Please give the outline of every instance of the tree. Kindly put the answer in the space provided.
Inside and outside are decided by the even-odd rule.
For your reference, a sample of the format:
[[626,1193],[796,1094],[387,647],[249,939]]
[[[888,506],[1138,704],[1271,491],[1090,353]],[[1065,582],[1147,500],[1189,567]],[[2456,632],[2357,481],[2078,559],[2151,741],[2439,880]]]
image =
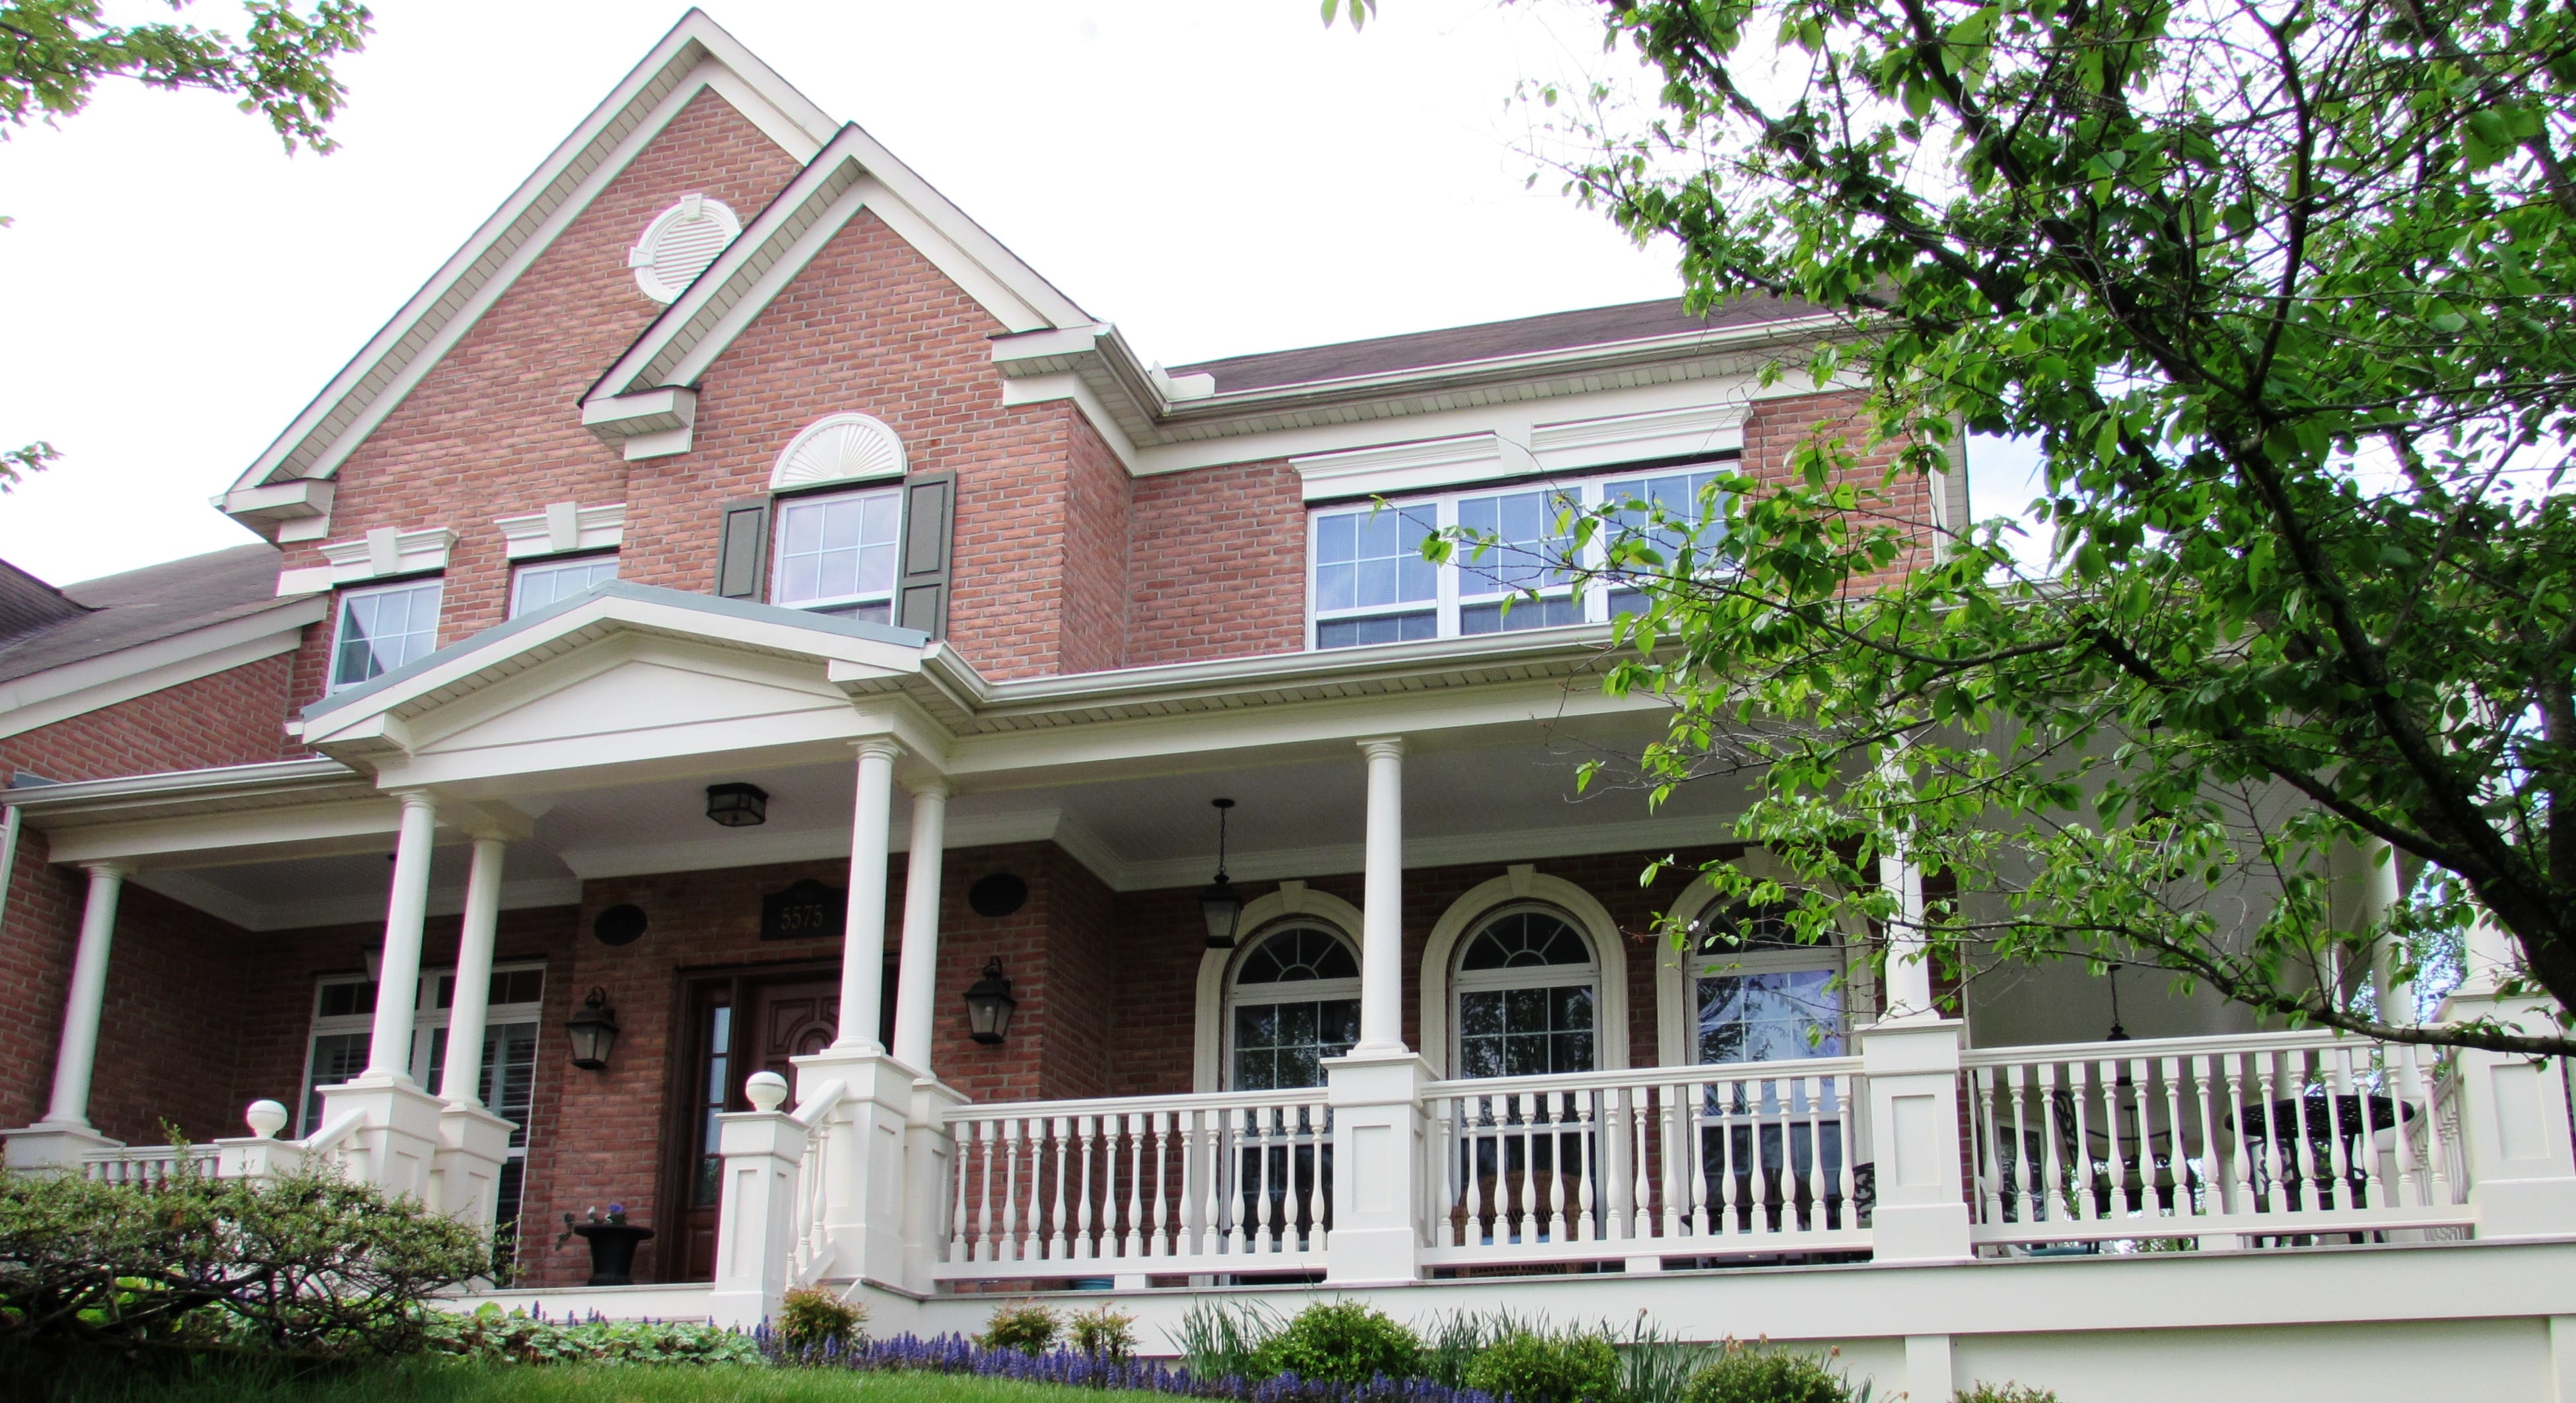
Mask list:
[[[371,24],[370,12],[355,0],[321,0],[309,15],[271,0],[243,0],[249,23],[243,39],[181,23],[118,25],[106,21],[100,0],[0,0],[0,140],[38,118],[50,124],[84,110],[100,81],[128,76],[152,88],[204,90],[238,97],[241,110],[265,117],[290,153],[300,144],[321,153],[334,149],[326,129],[346,97],[330,65],[339,55],[360,51]],[[0,492],[59,456],[52,444],[41,441],[0,453]],[[188,0],[166,0],[173,13],[183,11]]]
[[[1795,874],[1783,883],[1709,873],[1736,900],[1787,903],[1809,939],[1839,918],[1924,937],[1943,966],[2057,958],[2157,967],[2271,1016],[2411,1041],[2563,1055],[2576,1041],[2478,1019],[2427,1028],[2358,987],[2376,950],[2405,978],[2452,958],[2472,920],[2493,921],[2520,956],[2504,990],[2576,1002],[2576,678],[2576,516],[2561,489],[2576,372],[2576,183],[2563,148],[2576,130],[2576,12],[2530,0],[1610,0],[1607,43],[1644,61],[1652,109],[1624,109],[1618,84],[1537,90],[1556,112],[1569,188],[1640,241],[1672,240],[1694,304],[1760,294],[1811,304],[1839,325],[1798,372],[1868,391],[1867,433],[1813,435],[1784,483],[1731,474],[1693,504],[1567,511],[1556,563],[1591,587],[1640,579],[1650,602],[1622,623],[1609,688],[1668,700],[1672,722],[1631,775],[1656,791],[1734,773],[1756,794],[1741,827]],[[2035,439],[2045,456],[2034,565],[2017,560],[2012,521],[1927,533],[1913,505],[1966,431]],[[2381,916],[2337,917],[2327,876],[2338,857],[2400,865],[2403,897]],[[1878,859],[1902,851],[1950,898],[1908,911],[1878,883]],[[1466,535],[1428,545],[1434,555],[1510,548]]]

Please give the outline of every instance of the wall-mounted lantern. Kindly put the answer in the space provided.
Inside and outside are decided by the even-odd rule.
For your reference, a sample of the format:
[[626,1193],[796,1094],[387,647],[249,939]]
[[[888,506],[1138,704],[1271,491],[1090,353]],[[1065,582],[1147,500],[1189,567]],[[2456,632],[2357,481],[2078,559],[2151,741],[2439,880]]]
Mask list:
[[588,994],[583,1004],[566,1022],[565,1029],[570,1043],[572,1064],[577,1068],[594,1071],[604,1069],[618,1033],[618,1027],[613,1010],[607,1004],[604,988],[594,987]]
[[995,956],[988,961],[979,980],[967,989],[964,996],[968,1011],[971,1035],[974,1041],[985,1044],[998,1044],[1004,1041],[1017,1003],[999,957]]
[[731,827],[756,826],[765,822],[768,794],[758,787],[747,783],[727,783],[709,786],[707,790],[707,818],[721,825]]
[[1225,869],[1226,825],[1227,813],[1236,804],[1231,798],[1217,798],[1210,802],[1219,813],[1219,861],[1213,884],[1202,891],[1200,902],[1206,933],[1206,948],[1221,950],[1232,948],[1244,903],[1229,881]]

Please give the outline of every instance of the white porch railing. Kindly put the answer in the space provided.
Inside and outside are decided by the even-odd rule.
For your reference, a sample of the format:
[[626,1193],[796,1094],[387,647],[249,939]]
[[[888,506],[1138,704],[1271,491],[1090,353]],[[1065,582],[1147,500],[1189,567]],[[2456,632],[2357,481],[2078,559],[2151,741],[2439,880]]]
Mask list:
[[1967,1051],[1964,1055],[1975,1153],[1973,1238],[1984,1245],[2193,1238],[2204,1248],[2312,1240],[2315,1235],[2461,1226],[2471,1222],[2458,1121],[2429,1050],[2305,1032]]
[[1431,1267],[1867,1249],[1857,1058],[1837,1058],[1751,1066],[1673,1068],[1434,1083],[1427,1089],[1430,1220],[1424,1262]]
[[1331,1118],[1324,1087],[1288,1091],[960,1106],[946,1111],[945,1125],[953,1140],[954,1178],[947,1197],[946,1247],[931,1272],[939,1280],[1314,1271],[1325,1265],[1332,1210]]
[[828,1272],[833,1254],[826,1218],[832,1163],[831,1148],[835,1137],[827,1132],[831,1119],[848,1093],[845,1082],[830,1081],[791,1114],[791,1120],[806,1133],[793,1182],[788,1267],[792,1284],[802,1286],[820,1279]]
[[218,1171],[219,1150],[214,1145],[194,1145],[181,1149],[167,1145],[150,1146],[123,1146],[86,1152],[82,1155],[81,1172],[92,1181],[117,1184],[161,1185],[174,1176],[182,1162],[193,1164],[200,1173],[212,1175]]

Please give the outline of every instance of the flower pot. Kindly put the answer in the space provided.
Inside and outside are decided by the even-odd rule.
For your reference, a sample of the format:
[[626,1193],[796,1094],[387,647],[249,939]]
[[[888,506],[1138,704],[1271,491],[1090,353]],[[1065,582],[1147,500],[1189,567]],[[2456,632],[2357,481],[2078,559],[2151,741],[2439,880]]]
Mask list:
[[646,1227],[601,1222],[576,1225],[570,1230],[587,1241],[592,1257],[592,1272],[586,1283],[590,1286],[620,1286],[633,1284],[632,1269],[637,1245],[654,1236],[654,1230]]

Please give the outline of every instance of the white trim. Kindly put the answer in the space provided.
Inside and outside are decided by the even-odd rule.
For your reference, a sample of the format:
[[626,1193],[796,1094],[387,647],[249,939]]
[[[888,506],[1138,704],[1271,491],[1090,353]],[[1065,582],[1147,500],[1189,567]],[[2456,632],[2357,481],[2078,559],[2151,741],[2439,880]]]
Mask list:
[[832,137],[833,121],[701,11],[690,10],[616,87],[299,413],[236,482],[237,490],[294,478],[329,478],[421,379],[702,89],[712,89],[799,162],[807,161]]
[[[582,880],[672,873],[848,858],[851,838],[846,826],[771,832],[765,826],[677,843],[565,850],[556,857]],[[1051,840],[1081,862],[1081,839],[1065,842],[1074,826],[1055,809],[1006,814],[953,816],[947,819],[943,847],[949,851]],[[890,834],[890,852],[908,852],[909,833],[900,825]]]
[[638,461],[685,452],[692,446],[698,395],[694,387],[672,386],[627,395],[586,401],[581,407],[582,425],[604,444],[619,448],[625,461]]
[[[1216,1093],[1222,1084],[1230,974],[1236,962],[1253,942],[1240,937],[1232,948],[1204,950],[1197,979],[1193,1023],[1193,1093]],[[1246,904],[1238,920],[1237,930],[1255,936],[1294,917],[1338,931],[1357,959],[1362,919],[1360,910],[1337,896],[1311,889],[1303,881],[1291,880]]]
[[[382,894],[322,898],[293,902],[265,903],[246,898],[217,884],[194,870],[149,870],[136,873],[135,883],[249,932],[261,933],[381,921],[387,902]],[[514,910],[580,906],[582,898],[581,880],[555,878],[508,882],[501,887],[500,909]],[[463,887],[450,890],[432,889],[427,913],[436,917],[462,914]]]
[[515,562],[533,557],[620,548],[627,509],[623,502],[584,507],[567,501],[550,504],[540,512],[494,520],[505,539],[505,557]]
[[1457,947],[1464,936],[1490,912],[1514,904],[1539,903],[1555,907],[1572,917],[1592,944],[1597,972],[1596,1058],[1599,1070],[1626,1070],[1631,1064],[1626,959],[1617,923],[1598,900],[1568,880],[1536,872],[1531,864],[1513,864],[1504,875],[1473,887],[1443,912],[1426,941],[1418,976],[1419,1051],[1438,1077],[1448,1076],[1454,1050],[1450,1045],[1452,974]]
[[[1406,839],[1403,859],[1406,870],[1489,861],[1500,855],[1536,859],[1700,847],[1732,841],[1736,832],[1733,817],[1692,820],[1664,818]],[[1244,880],[1269,880],[1289,875],[1312,876],[1357,873],[1364,869],[1364,844],[1350,844],[1235,852],[1228,863],[1235,877]],[[1186,886],[1205,879],[1203,857],[1123,863],[1116,890],[1159,890]]]
[[[698,192],[685,195],[651,219],[628,254],[628,265],[640,290],[646,297],[666,305],[677,298],[741,233],[741,221],[728,204]],[[710,222],[723,232],[721,240],[689,278],[676,284],[663,277],[658,266],[661,255],[660,245],[679,225]]]
[[769,491],[778,492],[830,485],[867,483],[902,478],[907,472],[907,454],[899,435],[882,421],[866,413],[846,412],[824,416],[794,436],[776,459],[769,481]]
[[320,548],[328,566],[281,571],[279,594],[309,592],[307,588],[289,589],[288,578],[295,576],[300,584],[319,575],[320,582],[308,588],[324,589],[388,577],[444,571],[459,533],[444,526],[406,530],[381,526],[358,538],[327,543]]
[[12,736],[299,648],[305,627],[329,619],[329,600],[316,596],[300,598],[242,617],[49,669],[0,683],[0,737]]
[[1426,491],[1537,473],[1542,467],[1528,447],[1492,431],[1448,438],[1293,456],[1288,461],[1300,477],[1302,498],[1307,503]]
[[1553,471],[1583,470],[1740,451],[1743,445],[1743,424],[1751,408],[1746,400],[1737,398],[1719,402],[1643,413],[1539,424],[1531,432],[1530,451],[1542,469]]

